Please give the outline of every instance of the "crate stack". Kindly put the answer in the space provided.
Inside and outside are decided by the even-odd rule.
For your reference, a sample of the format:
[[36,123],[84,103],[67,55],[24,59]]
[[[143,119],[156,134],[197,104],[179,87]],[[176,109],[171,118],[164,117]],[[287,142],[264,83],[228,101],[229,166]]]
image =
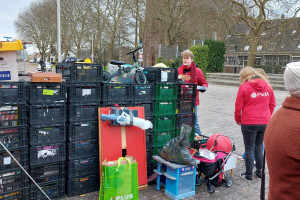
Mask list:
[[0,190],[0,198],[9,199],[29,199],[29,180],[27,176],[17,164],[10,156],[8,152],[4,149],[7,148],[20,164],[28,171],[28,142],[26,120],[25,86],[24,82],[0,82],[0,141],[6,147],[4,148],[0,144],[0,181],[1,185]]
[[[51,199],[56,199],[63,198],[65,193],[65,175],[66,153],[66,85],[60,82],[30,82],[26,88],[27,100],[28,105],[27,108],[28,123],[29,149],[29,155],[30,173],[33,178]],[[30,189],[30,199],[47,199],[44,195],[33,182],[31,182]]]
[[193,127],[192,132],[189,136],[188,138],[189,142],[193,142],[194,141],[194,137],[195,129],[194,131],[195,123],[195,102],[197,89],[197,85],[196,84],[188,83],[179,83],[178,86],[178,90],[177,109],[176,130],[176,135],[177,137],[180,133],[180,129],[183,123],[192,127]]
[[[154,83],[149,83],[147,84],[132,84],[131,87],[131,97],[132,101],[131,102],[131,106],[138,107],[136,106],[143,107],[144,107],[145,119],[151,121],[154,126],[154,105],[155,87]],[[153,129],[148,129],[145,131],[146,147],[147,168],[147,173],[149,177],[151,174],[151,163],[152,159],[153,143]]]
[[101,65],[84,63],[66,63],[66,65],[58,65],[57,70],[64,69],[62,74],[67,83],[67,92],[68,96],[67,101],[67,152],[66,195],[70,197],[98,190],[100,185],[99,176],[99,156],[98,123],[98,107],[100,107],[102,87],[101,86],[102,69]]

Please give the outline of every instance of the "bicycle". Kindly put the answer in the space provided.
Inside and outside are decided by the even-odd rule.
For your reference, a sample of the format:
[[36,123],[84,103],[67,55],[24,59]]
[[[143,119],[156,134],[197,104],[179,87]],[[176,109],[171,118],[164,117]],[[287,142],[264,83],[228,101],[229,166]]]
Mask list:
[[110,64],[116,65],[120,68],[117,71],[112,74],[106,71],[103,71],[103,78],[102,82],[104,83],[108,83],[112,80],[111,79],[117,76],[122,76],[123,74],[131,72],[131,70],[136,69],[134,76],[134,79],[137,84],[143,84],[147,83],[147,79],[146,76],[143,71],[143,68],[139,66],[137,58],[135,54],[135,52],[143,48],[141,47],[138,48],[126,54],[127,55],[133,54],[132,55],[134,62],[134,64],[132,65],[126,64],[125,62],[121,61],[112,60],[111,59]]

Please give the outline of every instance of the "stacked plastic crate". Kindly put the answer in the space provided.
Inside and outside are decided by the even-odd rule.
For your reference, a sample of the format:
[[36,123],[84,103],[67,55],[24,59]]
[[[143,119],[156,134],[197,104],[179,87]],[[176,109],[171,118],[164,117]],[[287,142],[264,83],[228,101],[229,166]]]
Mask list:
[[[27,105],[28,125],[28,132],[30,149],[29,154],[30,174],[44,191],[51,199],[58,199],[64,197],[65,191],[65,173],[66,151],[66,123],[66,87],[64,83],[44,82],[29,82],[26,88],[27,99],[28,107]],[[30,199],[47,199],[41,191],[31,181],[30,192]]]
[[98,107],[100,107],[101,97],[101,83],[102,69],[101,65],[84,63],[74,63],[71,65],[67,62],[63,75],[67,82],[67,92],[68,96],[67,113],[68,113],[67,120],[67,172],[66,193],[69,197],[78,195],[98,190],[99,188],[99,158],[98,121]]
[[184,124],[188,125],[194,128],[192,132],[189,136],[189,142],[195,141],[194,140],[194,135],[195,129],[194,131],[195,123],[195,102],[197,89],[197,85],[196,84],[186,83],[179,83],[178,85],[178,89],[177,110],[176,131],[176,135],[177,137],[180,133],[180,129],[183,123]]
[[17,164],[10,156],[8,152],[4,149],[7,148],[20,164],[28,171],[28,149],[27,142],[28,142],[26,121],[25,88],[24,82],[0,82],[0,141],[6,147],[4,148],[0,145],[0,194],[0,199],[29,199],[29,193],[28,189],[29,185],[29,180],[27,176]]
[[153,146],[153,152],[155,156],[168,141],[176,136],[176,118],[177,96],[177,83],[164,83],[162,84],[155,84],[155,110],[154,123]]
[[[154,103],[155,87],[154,83],[149,83],[147,84],[132,84],[131,87],[131,100],[132,98],[131,106],[135,106],[144,107],[145,119],[151,121],[154,126]],[[150,176],[152,168],[151,167],[152,156],[153,146],[153,129],[148,129],[145,131],[146,139],[146,148],[147,168],[147,172],[148,176]]]

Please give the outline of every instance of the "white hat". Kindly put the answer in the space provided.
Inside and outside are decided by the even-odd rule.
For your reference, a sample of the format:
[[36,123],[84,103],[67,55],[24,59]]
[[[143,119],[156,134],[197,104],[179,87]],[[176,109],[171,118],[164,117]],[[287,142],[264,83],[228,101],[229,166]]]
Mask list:
[[300,62],[294,62],[292,63],[288,63],[286,66],[286,68],[284,74],[284,82],[286,90],[288,90],[291,95],[296,97],[299,98],[300,98]]

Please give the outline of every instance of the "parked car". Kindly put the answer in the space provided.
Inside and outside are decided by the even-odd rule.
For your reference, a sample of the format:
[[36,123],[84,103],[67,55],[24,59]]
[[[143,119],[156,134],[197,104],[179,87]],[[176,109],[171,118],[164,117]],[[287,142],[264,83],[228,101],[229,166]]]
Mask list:
[[[51,63],[47,62],[45,62],[46,67],[46,71],[52,71],[52,67]],[[38,71],[41,71],[41,65],[39,64],[37,68]]]
[[30,63],[35,63],[35,60],[34,59],[30,59],[29,62]]

